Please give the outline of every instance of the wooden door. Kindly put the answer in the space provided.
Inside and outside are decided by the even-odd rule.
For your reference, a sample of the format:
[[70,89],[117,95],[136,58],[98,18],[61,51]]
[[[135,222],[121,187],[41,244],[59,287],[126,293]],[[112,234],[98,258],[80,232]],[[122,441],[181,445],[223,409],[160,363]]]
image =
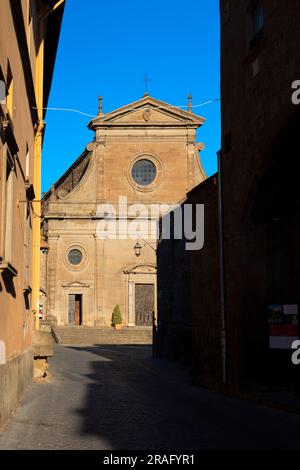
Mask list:
[[152,317],[154,310],[154,284],[135,284],[135,322],[137,326],[152,326]]
[[82,296],[78,294],[69,294],[69,304],[68,319],[68,323],[71,325],[81,325],[82,323]]
[[81,313],[82,307],[81,302],[82,296],[80,295],[75,295],[75,325],[81,325],[82,321],[81,320]]
[[75,294],[69,294],[68,314],[68,324],[73,325],[75,324]]

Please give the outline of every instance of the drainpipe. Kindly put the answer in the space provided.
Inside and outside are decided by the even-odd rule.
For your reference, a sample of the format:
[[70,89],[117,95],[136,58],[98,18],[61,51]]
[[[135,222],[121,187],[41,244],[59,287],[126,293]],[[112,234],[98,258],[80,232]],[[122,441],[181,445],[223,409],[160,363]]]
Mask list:
[[35,194],[35,198],[32,204],[33,208],[33,270],[32,303],[33,311],[35,314],[35,328],[39,330],[39,302],[40,280],[40,240],[41,232],[40,228],[41,216],[41,162],[42,140],[42,136],[44,124],[43,119],[43,86],[44,76],[43,72],[44,68],[44,33],[45,31],[44,18],[42,18],[39,27],[39,46],[36,61],[36,98],[38,118],[36,129],[34,145],[34,168],[33,181]]
[[217,152],[218,168],[218,209],[219,231],[219,241],[220,263],[220,280],[221,314],[221,344],[222,366],[222,380],[223,386],[227,384],[227,339],[227,321],[225,305],[225,274],[224,251],[224,223],[222,182],[222,168],[221,161],[222,155],[221,150]]

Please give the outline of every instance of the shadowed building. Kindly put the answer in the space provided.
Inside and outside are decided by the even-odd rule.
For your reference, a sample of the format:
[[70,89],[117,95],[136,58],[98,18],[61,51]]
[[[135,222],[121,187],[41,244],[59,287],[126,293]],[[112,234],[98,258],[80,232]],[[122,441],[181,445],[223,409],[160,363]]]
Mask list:
[[[175,348],[180,358],[183,343],[180,339],[172,343],[174,329],[187,324],[192,316],[193,356],[193,382],[198,385],[238,393],[264,391],[281,388],[299,391],[299,371],[292,361],[292,343],[299,338],[300,274],[300,257],[299,244],[300,228],[299,209],[300,199],[297,155],[300,123],[299,84],[300,57],[299,50],[299,31],[300,1],[221,0],[221,63],[222,147],[219,156],[219,173],[199,185],[187,195],[186,203],[205,205],[205,241],[202,251],[184,253],[181,241],[163,242],[159,248],[163,285],[163,348],[172,356]],[[182,315],[177,305],[190,305],[187,316]],[[182,277],[182,289],[178,291],[178,278]],[[190,277],[184,275],[187,265]]]
[[[271,2],[259,0],[233,2],[222,0],[220,4],[221,10],[221,51],[222,145],[221,168],[223,184],[224,225],[223,229],[225,301],[225,313],[227,321],[227,365],[226,378],[230,388],[240,390],[255,383],[286,384],[289,376],[293,381],[297,372],[291,360],[292,339],[299,338],[297,310],[300,304],[299,202],[298,163],[295,157],[298,147],[300,115],[300,107],[292,103],[292,83],[299,78],[300,61],[299,46],[300,32],[298,22],[300,15],[300,3],[296,0],[285,2],[275,0]],[[271,317],[269,309],[276,304],[281,311],[277,318]]]
[[[188,192],[181,207],[183,214],[190,206],[191,210],[193,231],[197,230],[198,235],[204,239],[204,247],[199,249],[186,250],[188,241],[186,230],[182,239],[177,239],[173,236],[170,240],[160,240],[157,253],[158,279],[158,299],[159,325],[158,336],[159,354],[173,360],[178,360],[186,364],[191,362],[193,366],[193,383],[208,386],[214,386],[222,381],[221,366],[220,276],[218,209],[218,178],[216,173]],[[204,209],[204,222],[195,214],[202,204]]]
[[[189,111],[185,111],[153,98],[146,93],[144,98],[104,115],[101,100],[98,115],[90,122],[89,127],[95,134],[94,141],[88,145],[82,154],[43,198],[43,232],[49,246],[43,265],[42,276],[47,296],[47,316],[56,318],[59,325],[110,326],[113,308],[119,304],[124,326],[148,326],[152,324],[152,312],[156,312],[156,225],[159,215],[150,211],[152,205],[177,205],[185,196],[187,191],[206,178],[199,157],[196,141],[196,130],[205,120]],[[140,234],[128,239],[126,224],[132,229],[138,212],[139,214]],[[152,233],[147,232],[151,225]]]
[[33,224],[40,225],[40,218],[36,217],[39,203],[33,201],[39,198],[40,176],[40,156],[43,122],[43,110],[38,109],[43,102],[46,107],[49,94],[64,6],[62,2],[45,0],[1,0],[0,5],[0,199],[0,428],[17,404],[32,381],[33,375],[33,359],[32,338],[33,312],[37,317],[37,307],[32,298],[33,290],[37,291],[38,274],[33,259],[37,260],[38,245],[33,242]]

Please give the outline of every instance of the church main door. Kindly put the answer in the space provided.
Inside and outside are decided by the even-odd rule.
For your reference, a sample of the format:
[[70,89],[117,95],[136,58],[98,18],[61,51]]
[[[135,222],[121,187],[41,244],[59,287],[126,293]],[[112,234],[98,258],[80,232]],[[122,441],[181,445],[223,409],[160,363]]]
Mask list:
[[152,326],[152,315],[154,311],[154,284],[135,284],[135,322],[136,326]]

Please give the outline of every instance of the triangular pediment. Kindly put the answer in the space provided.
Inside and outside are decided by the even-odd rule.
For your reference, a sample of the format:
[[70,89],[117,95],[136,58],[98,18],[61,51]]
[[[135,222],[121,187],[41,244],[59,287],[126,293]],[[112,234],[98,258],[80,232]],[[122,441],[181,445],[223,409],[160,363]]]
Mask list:
[[185,126],[189,125],[195,127],[199,127],[204,123],[205,119],[193,113],[171,105],[167,103],[153,98],[149,96],[144,96],[142,99],[117,109],[105,115],[98,116],[90,122],[89,127],[92,129],[105,126],[132,126],[130,125],[155,126],[160,125],[164,126],[168,125],[173,126]]
[[66,284],[62,284],[63,287],[66,288],[89,288],[90,286],[90,285],[83,282],[78,281],[74,281]]
[[179,123],[183,121],[183,119],[173,114],[171,114],[162,110],[158,110],[148,105],[147,105],[142,108],[137,110],[135,109],[120,116],[119,115],[111,120],[111,122],[118,123],[141,123],[145,124],[160,123]]

